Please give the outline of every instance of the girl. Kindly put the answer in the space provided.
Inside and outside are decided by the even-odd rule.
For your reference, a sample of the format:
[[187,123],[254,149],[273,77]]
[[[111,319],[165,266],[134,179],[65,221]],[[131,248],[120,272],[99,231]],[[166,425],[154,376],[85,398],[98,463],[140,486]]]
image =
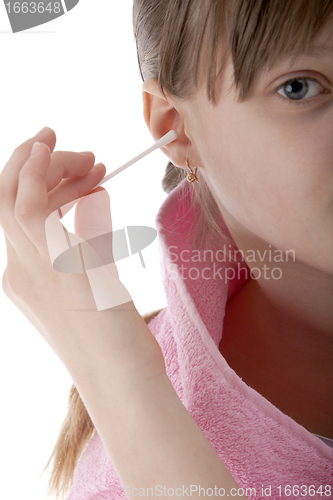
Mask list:
[[[50,489],[59,494],[69,492],[67,500],[149,497],[206,496],[243,498],[325,498],[333,495],[333,256],[333,1],[325,0],[291,2],[284,0],[134,0],[134,26],[143,85],[144,118],[155,140],[174,128],[179,137],[162,150],[171,159],[163,185],[171,193],[158,212],[157,221],[168,307],[143,321],[119,279],[114,263],[105,270],[105,286],[120,302],[105,313],[95,311],[87,274],[64,274],[55,272],[50,261],[50,229],[45,221],[60,208],[60,219],[74,200],[89,193],[105,174],[104,165],[93,169],[93,158],[54,152],[56,139],[53,130],[46,129],[17,148],[0,175],[1,223],[6,236],[8,263],[3,279],[3,290],[32,322],[64,364],[73,379],[68,412],[52,456],[54,460]],[[76,234],[85,240],[112,229],[107,192],[100,187],[76,205]]]

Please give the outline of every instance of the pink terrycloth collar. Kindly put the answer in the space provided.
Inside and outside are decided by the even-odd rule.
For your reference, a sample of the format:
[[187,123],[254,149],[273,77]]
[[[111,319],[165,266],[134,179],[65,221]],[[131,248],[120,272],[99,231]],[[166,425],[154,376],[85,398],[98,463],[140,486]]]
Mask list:
[[[201,208],[192,206],[189,189],[195,189],[184,179],[170,194],[161,207],[156,218],[156,224],[159,236],[160,247],[162,252],[162,270],[163,276],[175,277],[178,271],[187,290],[186,300],[192,300],[213,340],[218,346],[222,337],[222,325],[227,301],[247,282],[250,276],[250,271],[246,263],[240,257],[240,253],[234,254],[237,249],[236,245],[232,246],[226,242],[217,248],[194,250],[194,241],[198,230],[193,223],[195,211]],[[220,225],[228,237],[233,239],[221,215]],[[236,262],[226,262],[229,253],[236,256]],[[183,189],[185,187],[185,195],[182,197]]]
[[[200,333],[202,344],[208,349],[209,354],[230,384],[270,416],[274,415],[279,424],[305,440],[309,445],[314,447],[333,462],[333,451],[316,436],[288,416],[283,413],[266,399],[246,384],[242,380],[229,366],[219,351],[219,346],[222,336],[222,327],[227,302],[250,278],[250,271],[245,261],[238,258],[236,262],[225,261],[221,259],[222,252],[215,248],[211,254],[206,254],[206,259],[202,250],[200,254],[192,249],[197,229],[192,225],[196,207],[192,206],[189,189],[196,188],[191,185],[185,179],[171,192],[162,205],[156,217],[156,226],[158,230],[163,281],[168,302],[169,316],[177,317],[180,307],[184,306],[190,319],[195,326],[195,330]],[[233,239],[221,215],[220,222],[226,235]],[[224,247],[223,242],[221,247],[228,251],[231,245]],[[208,266],[212,271],[202,271]],[[176,295],[178,300],[173,300]]]

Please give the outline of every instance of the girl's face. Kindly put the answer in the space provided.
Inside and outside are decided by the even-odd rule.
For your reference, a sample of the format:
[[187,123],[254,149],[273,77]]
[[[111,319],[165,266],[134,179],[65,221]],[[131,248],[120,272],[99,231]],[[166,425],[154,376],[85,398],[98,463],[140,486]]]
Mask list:
[[[218,102],[215,107],[207,101],[205,87],[201,88],[188,104],[185,132],[191,141],[194,154],[193,160],[204,170],[204,174],[225,219],[237,243],[236,234],[242,239],[246,234],[250,240],[257,237],[281,250],[294,250],[296,259],[317,269],[333,274],[333,39],[328,36],[333,33],[333,25],[329,24],[316,41],[313,53],[302,55],[293,65],[290,60],[281,60],[269,71],[262,72],[256,79],[245,103],[238,103],[232,85],[232,67],[230,62],[217,83]],[[323,50],[320,45],[327,45]]]

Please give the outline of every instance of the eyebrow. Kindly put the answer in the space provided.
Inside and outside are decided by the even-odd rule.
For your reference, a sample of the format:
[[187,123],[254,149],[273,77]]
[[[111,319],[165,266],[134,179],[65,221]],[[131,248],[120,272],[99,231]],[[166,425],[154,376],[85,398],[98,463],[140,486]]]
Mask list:
[[[333,57],[333,46],[331,47],[325,44],[316,45],[314,44],[309,44],[306,49],[303,50],[301,54],[299,54],[296,58],[304,56],[316,56],[325,55],[328,57]],[[270,73],[275,65],[279,65],[279,63],[283,63],[284,61],[289,59],[293,59],[293,54],[282,56],[281,54],[276,60],[272,67],[267,66],[263,65],[262,72],[265,73]]]

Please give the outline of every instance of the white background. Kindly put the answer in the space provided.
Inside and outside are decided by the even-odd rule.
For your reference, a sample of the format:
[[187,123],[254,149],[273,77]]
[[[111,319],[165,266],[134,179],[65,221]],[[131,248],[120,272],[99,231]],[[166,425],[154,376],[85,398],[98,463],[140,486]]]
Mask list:
[[[15,147],[38,132],[44,126],[52,127],[57,136],[56,150],[93,151],[97,162],[104,162],[109,173],[151,145],[153,141],[142,117],[142,83],[137,63],[135,44],[132,32],[132,1],[96,0],[80,0],[79,4],[67,14],[44,25],[16,34],[12,34],[3,1],[0,3],[1,105],[0,134],[1,139],[0,165],[2,169]],[[40,475],[51,453],[67,409],[67,398],[72,381],[65,368],[48,345],[23,315],[8,299],[1,288],[0,293],[1,328],[0,366],[1,372],[1,498],[8,500],[45,500],[48,474]],[[125,225],[145,225],[155,227],[155,217],[166,195],[160,185],[168,161],[161,151],[156,151],[104,185],[110,194],[113,229],[120,229]],[[140,314],[164,307],[166,303],[160,270],[158,241],[142,251],[147,268],[142,269],[138,254],[116,264],[123,282],[129,291]],[[1,229],[0,240],[0,280],[6,266],[6,247]],[[69,216],[64,222],[69,230],[74,230]]]

